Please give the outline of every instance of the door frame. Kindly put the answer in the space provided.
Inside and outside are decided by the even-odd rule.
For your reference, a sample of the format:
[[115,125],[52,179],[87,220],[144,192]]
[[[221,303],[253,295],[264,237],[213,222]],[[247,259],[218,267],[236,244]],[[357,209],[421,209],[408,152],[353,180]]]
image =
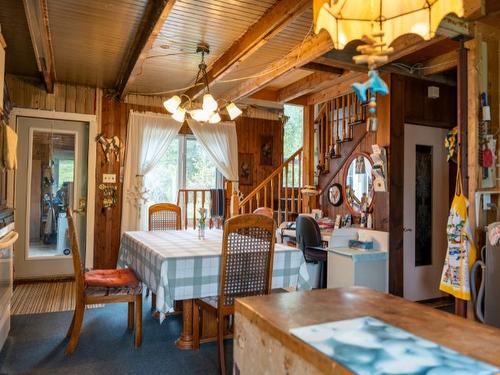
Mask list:
[[[94,233],[96,185],[96,150],[95,141],[97,134],[97,117],[96,115],[40,110],[15,107],[11,110],[10,117],[14,128],[17,133],[17,117],[27,117],[68,121],[83,122],[88,123],[88,156],[87,179],[87,191],[86,218],[87,216],[85,242],[86,246],[85,267],[92,269],[94,258]],[[15,188],[16,176],[15,171],[8,176],[7,199],[7,206],[15,208]]]

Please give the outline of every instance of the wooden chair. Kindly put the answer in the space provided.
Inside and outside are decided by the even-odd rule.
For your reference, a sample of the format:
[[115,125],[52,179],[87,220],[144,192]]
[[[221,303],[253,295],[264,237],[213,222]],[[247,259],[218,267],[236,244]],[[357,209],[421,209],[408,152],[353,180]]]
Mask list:
[[153,205],[149,207],[149,230],[152,231],[179,230],[181,230],[181,209],[179,206],[169,203],[159,203]]
[[272,209],[273,208],[265,207],[259,207],[254,210],[253,213],[256,214],[267,216],[273,219],[274,219],[274,213]]
[[135,329],[135,346],[140,347],[142,339],[142,285],[130,268],[123,269],[99,270],[84,272],[80,258],[79,244],[72,215],[71,209],[67,208],[67,215],[69,235],[72,253],[76,287],[76,306],[72,321],[66,336],[70,338],[66,351],[67,354],[72,354],[77,346],[84,315],[86,305],[127,302],[128,304],[128,329]]
[[240,297],[269,294],[271,291],[275,238],[275,220],[263,215],[251,214],[236,216],[227,220],[224,226],[223,245],[220,265],[219,296],[198,299],[194,300],[193,319],[193,348],[199,348],[200,342],[200,309],[211,310],[217,317],[217,336],[220,370],[222,374],[226,374],[225,358],[223,345],[225,321],[227,317],[234,314],[234,300]]
[[[159,203],[153,205],[149,207],[149,231],[157,231],[178,230],[182,230],[181,219],[181,209],[179,206],[169,203]],[[151,309],[154,311],[156,308],[156,293],[151,293],[152,300],[151,301]],[[148,289],[147,296],[149,293]]]

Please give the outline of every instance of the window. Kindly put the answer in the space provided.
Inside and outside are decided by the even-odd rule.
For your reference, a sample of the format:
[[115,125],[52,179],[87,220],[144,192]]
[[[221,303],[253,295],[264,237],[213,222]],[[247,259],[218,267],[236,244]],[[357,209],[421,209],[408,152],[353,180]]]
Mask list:
[[149,204],[164,202],[177,202],[177,191],[182,188],[197,189],[208,189],[216,187],[217,173],[215,165],[201,146],[194,136],[187,135],[179,135],[170,145],[157,166],[149,173],[145,176],[145,185],[149,192]]
[[168,202],[175,202],[177,198],[179,167],[179,152],[180,138],[178,137],[172,141],[172,142],[158,164],[151,172],[146,175],[145,180],[145,185],[149,192],[149,198],[151,203]]
[[288,159],[290,156],[303,146],[303,106],[290,105],[284,104],[284,114],[288,119],[284,126],[283,147],[283,154],[284,160]]
[[[290,105],[284,104],[284,114],[288,119],[284,126],[283,143],[283,160],[287,160],[292,155],[303,146],[303,106]],[[299,187],[299,183],[300,181],[299,176],[298,159],[295,160],[293,182],[294,187]],[[292,169],[289,167],[288,174],[288,178],[289,186],[291,186],[292,180]],[[287,184],[286,178],[283,178],[283,185]]]

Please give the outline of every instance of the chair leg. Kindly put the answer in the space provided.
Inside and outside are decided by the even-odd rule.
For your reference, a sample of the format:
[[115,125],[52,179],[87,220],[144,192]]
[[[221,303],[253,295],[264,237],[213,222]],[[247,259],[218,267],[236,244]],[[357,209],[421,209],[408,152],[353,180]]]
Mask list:
[[220,372],[222,375],[226,375],[225,355],[224,352],[224,326],[225,320],[223,316],[219,316],[218,319],[217,343],[218,348],[219,364]]
[[72,328],[71,336],[66,350],[66,354],[72,354],[76,348],[79,338],[85,310],[85,303],[77,303],[74,316],[74,320]]
[[71,334],[73,329],[75,320],[76,313],[76,309],[75,307],[75,312],[74,312],[70,326],[67,332],[66,337],[70,337]]
[[131,330],[134,328],[134,302],[128,302],[128,329]]
[[192,338],[193,342],[193,349],[199,349],[200,345],[200,307],[195,300],[193,308],[193,334]]
[[140,347],[142,342],[142,293],[136,296],[135,305],[135,347]]
[[151,310],[154,311],[156,310],[156,294],[152,292],[151,295]]

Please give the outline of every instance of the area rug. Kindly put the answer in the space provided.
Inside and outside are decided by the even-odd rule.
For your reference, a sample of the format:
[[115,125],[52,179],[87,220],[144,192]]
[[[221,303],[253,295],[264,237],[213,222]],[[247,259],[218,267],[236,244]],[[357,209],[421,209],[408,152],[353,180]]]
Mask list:
[[[20,284],[15,287],[11,304],[11,315],[37,314],[44,313],[70,311],[75,309],[75,297],[76,289],[74,281],[52,281],[48,282],[38,282],[34,283]],[[105,305],[100,304],[96,305],[89,305],[85,308],[95,308],[102,307]]]

